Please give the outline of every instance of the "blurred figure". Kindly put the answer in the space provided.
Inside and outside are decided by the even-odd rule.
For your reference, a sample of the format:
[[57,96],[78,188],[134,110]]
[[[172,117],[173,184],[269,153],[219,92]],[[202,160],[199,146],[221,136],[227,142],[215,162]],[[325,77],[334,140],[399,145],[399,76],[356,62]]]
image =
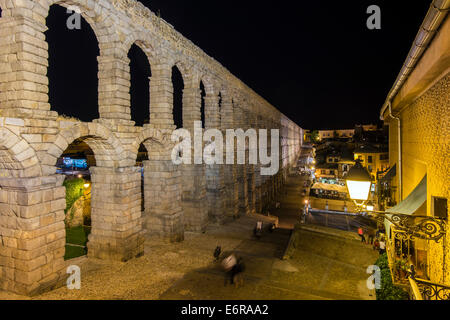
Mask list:
[[225,258],[224,258],[222,262],[222,266],[225,272],[225,281],[224,285],[226,286],[229,281],[232,285],[233,284],[233,280],[234,274],[233,269],[237,263],[236,255],[232,254]]
[[272,233],[273,233],[273,232],[276,228],[275,224],[273,223],[272,222],[269,228],[269,232]]
[[243,286],[244,282],[243,273],[245,270],[245,265],[242,257],[237,258],[237,262],[234,266],[232,270],[232,278],[233,278],[232,282],[234,282],[236,288],[240,287],[238,286]]
[[214,252],[214,258],[216,262],[218,261],[221,253],[222,252],[221,247],[222,246],[217,246]]
[[379,249],[380,255],[384,254],[386,251],[386,243],[384,238],[381,238],[381,241],[379,243]]
[[375,239],[374,243],[373,244],[373,250],[379,250],[380,246],[380,243],[378,239]]
[[373,245],[375,236],[376,236],[376,233],[374,229],[370,228],[368,230],[368,243],[372,245]]
[[260,239],[262,235],[262,231],[263,223],[260,221],[258,221],[254,229],[254,236],[259,239],[259,237]]

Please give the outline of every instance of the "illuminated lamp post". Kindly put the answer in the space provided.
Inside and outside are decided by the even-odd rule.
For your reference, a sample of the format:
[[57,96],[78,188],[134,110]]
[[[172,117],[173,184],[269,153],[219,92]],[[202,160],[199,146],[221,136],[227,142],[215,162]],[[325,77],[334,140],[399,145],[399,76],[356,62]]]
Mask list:
[[372,184],[370,175],[367,171],[361,164],[361,163],[358,159],[355,165],[350,169],[346,177],[346,183],[348,191],[349,191],[350,199],[352,199],[358,207],[363,207],[368,199],[370,191],[371,184]]
[[369,216],[376,219],[380,224],[387,220],[393,224],[397,229],[404,232],[407,236],[409,241],[418,238],[426,240],[433,240],[437,242],[446,235],[446,223],[445,219],[429,216],[423,216],[400,213],[379,211],[375,211],[373,203],[370,201],[368,202],[371,184],[371,177],[369,173],[361,164],[359,160],[356,160],[356,164],[350,169],[346,177],[346,184],[350,197],[355,203],[359,213],[367,212]]

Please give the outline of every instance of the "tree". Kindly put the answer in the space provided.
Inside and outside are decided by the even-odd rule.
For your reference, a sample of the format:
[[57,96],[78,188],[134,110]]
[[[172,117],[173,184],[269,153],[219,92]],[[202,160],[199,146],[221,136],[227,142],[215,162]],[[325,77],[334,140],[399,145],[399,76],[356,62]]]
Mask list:
[[311,141],[314,142],[318,142],[319,140],[319,132],[316,130],[315,130],[311,132]]

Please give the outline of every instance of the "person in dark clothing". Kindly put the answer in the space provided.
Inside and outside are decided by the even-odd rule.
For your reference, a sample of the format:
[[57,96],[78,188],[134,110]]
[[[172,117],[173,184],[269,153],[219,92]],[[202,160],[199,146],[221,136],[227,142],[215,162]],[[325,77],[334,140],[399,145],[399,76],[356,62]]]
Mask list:
[[260,221],[258,221],[255,227],[253,233],[254,231],[254,236],[259,239],[259,237],[260,239],[262,235],[262,231],[263,223]]
[[245,270],[245,265],[242,257],[237,258],[237,262],[232,269],[232,283],[234,283],[236,287],[236,288],[243,285],[244,280],[243,279],[243,273]]
[[218,261],[222,250],[221,251],[221,246],[217,246],[214,252],[214,258],[216,262]]
[[273,233],[273,232],[276,228],[275,224],[273,223],[272,222],[269,228],[269,232],[272,233]]
[[232,285],[233,284],[234,278],[234,272],[237,261],[236,257],[233,253],[231,255],[223,259],[222,264],[223,267],[225,272],[225,281],[224,285],[226,286],[229,281]]
[[375,230],[371,228],[369,228],[368,233],[368,244],[369,242],[372,246],[374,241],[375,235]]

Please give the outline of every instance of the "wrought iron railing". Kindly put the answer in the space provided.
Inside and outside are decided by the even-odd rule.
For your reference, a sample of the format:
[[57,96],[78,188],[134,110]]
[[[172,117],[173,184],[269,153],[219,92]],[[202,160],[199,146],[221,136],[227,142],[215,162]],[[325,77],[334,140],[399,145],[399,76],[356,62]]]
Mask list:
[[422,279],[416,278],[415,273],[413,265],[409,272],[409,281],[411,289],[411,295],[414,300],[450,300],[450,286],[434,283],[430,281]]

